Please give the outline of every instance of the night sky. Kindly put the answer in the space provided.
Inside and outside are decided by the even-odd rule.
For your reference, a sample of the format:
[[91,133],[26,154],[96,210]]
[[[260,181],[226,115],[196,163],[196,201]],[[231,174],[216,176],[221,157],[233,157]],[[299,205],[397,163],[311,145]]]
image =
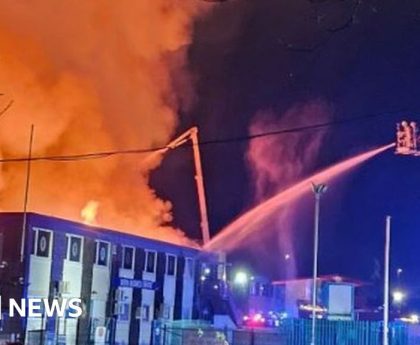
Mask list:
[[[248,134],[251,121],[260,109],[269,109],[280,118],[291,107],[321,100],[332,109],[331,121],[374,114],[384,115],[328,128],[314,163],[306,169],[305,176],[355,154],[392,142],[395,135],[395,123],[405,118],[420,121],[420,4],[415,1],[360,1],[359,6],[352,1],[257,0],[231,0],[214,6],[211,12],[197,21],[193,43],[189,50],[190,68],[194,82],[195,100],[191,107],[183,111],[178,128],[180,133],[192,125],[199,125],[202,140],[236,137]],[[418,247],[420,240],[420,158],[395,156],[391,150],[372,159],[333,182],[322,201],[320,259],[320,274],[338,273],[369,280],[375,270],[375,260],[383,261],[385,214],[393,217],[392,266],[394,279],[397,266],[403,268],[403,281],[412,297],[420,283],[420,262]],[[202,150],[211,231],[215,233],[255,203],[250,171],[245,158],[248,142],[204,146]],[[199,237],[198,216],[191,155],[187,147],[171,153],[152,177],[152,184],[159,194],[174,202],[175,223],[193,237]],[[311,270],[313,209],[311,197],[300,200],[293,235],[299,276],[310,276]],[[270,239],[276,232],[267,228],[266,243],[256,249],[251,242],[236,252],[231,258],[253,267],[256,271],[274,278],[281,278],[281,266],[285,264],[280,253],[277,261]],[[263,261],[266,256],[278,265],[266,265]],[[305,124],[320,122],[310,118]]]

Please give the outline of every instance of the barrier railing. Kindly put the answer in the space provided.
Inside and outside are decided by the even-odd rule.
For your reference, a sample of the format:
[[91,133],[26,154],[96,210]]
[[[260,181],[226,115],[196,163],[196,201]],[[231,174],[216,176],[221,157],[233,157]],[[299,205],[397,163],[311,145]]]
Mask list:
[[[194,327],[179,327],[179,325],[163,324],[157,324],[154,333],[154,345],[199,345],[203,344],[212,345],[309,345],[311,338],[311,319],[287,319],[282,322],[279,327],[270,329],[217,329],[210,326]],[[340,321],[318,320],[316,331],[316,345],[381,345],[382,337],[382,323],[369,321]],[[389,345],[420,345],[420,326],[397,323],[390,324],[389,339]]]

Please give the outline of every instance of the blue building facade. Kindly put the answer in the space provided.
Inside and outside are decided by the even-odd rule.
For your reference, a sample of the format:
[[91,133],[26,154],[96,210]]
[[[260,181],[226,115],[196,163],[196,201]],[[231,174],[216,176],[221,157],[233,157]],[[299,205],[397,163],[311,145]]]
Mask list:
[[201,252],[195,248],[180,246],[105,229],[90,226],[70,221],[32,213],[27,214],[25,231],[22,231],[24,218],[22,213],[0,213],[0,293],[6,310],[8,298],[44,298],[48,299],[81,298],[84,314],[77,319],[67,316],[50,318],[44,317],[29,317],[24,319],[3,317],[2,324],[3,337],[24,339],[26,344],[46,343],[51,340],[69,344],[87,344],[96,339],[103,339],[108,343],[149,345],[152,337],[152,324],[156,319],[167,320],[192,319],[197,313],[197,284],[200,273]]

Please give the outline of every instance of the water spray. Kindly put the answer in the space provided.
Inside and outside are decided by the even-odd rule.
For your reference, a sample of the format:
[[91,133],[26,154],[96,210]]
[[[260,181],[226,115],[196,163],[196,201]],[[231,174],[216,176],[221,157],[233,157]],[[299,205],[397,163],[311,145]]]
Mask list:
[[207,244],[204,248],[211,251],[218,250],[228,250],[236,247],[246,239],[250,235],[259,229],[259,225],[270,216],[277,212],[280,207],[310,192],[311,190],[311,183],[328,182],[346,171],[395,146],[395,142],[358,155],[341,162],[311,176],[303,180],[280,192],[274,196],[250,210],[238,218],[226,227]]

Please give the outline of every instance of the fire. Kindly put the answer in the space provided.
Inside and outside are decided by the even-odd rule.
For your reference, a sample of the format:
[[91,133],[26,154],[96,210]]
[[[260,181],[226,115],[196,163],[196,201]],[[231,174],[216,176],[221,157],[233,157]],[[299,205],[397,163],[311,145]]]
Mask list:
[[[162,146],[169,142],[176,128],[178,110],[187,102],[191,87],[175,88],[181,81],[185,84],[190,79],[188,74],[187,47],[191,40],[194,19],[201,13],[201,3],[195,0],[172,1],[168,0],[109,2],[63,1],[43,0],[35,6],[29,2],[2,2],[0,6],[0,94],[15,101],[2,119],[0,127],[0,156],[4,158],[27,156],[30,124],[35,124],[33,155],[61,155]],[[171,202],[161,199],[149,185],[150,172],[160,164],[161,157],[141,163],[144,157],[131,155],[85,161],[57,162],[53,160],[33,163],[28,207],[30,211],[76,220],[80,219],[80,206],[88,200],[96,200],[101,206],[101,226],[108,227],[176,243],[184,243],[188,240],[182,232],[173,228],[168,220],[172,219]],[[0,208],[9,211],[21,210],[25,175],[25,165],[12,163],[0,165]]]
[[97,216],[100,203],[94,200],[90,200],[84,207],[81,211],[80,215],[82,219],[85,224],[92,225],[96,224]]

